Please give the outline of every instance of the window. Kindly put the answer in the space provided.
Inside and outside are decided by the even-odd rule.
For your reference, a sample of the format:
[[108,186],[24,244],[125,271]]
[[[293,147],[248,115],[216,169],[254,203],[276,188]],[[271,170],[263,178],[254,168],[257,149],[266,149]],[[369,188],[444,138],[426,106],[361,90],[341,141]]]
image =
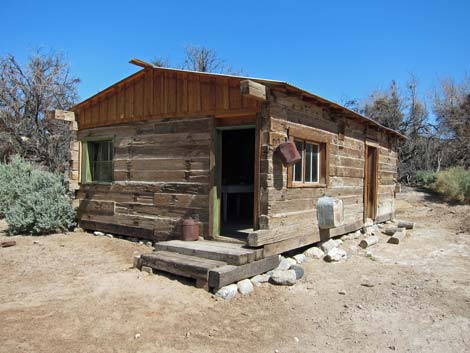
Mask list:
[[85,143],[84,163],[85,181],[88,182],[113,182],[113,144],[112,140],[106,140],[104,141],[89,141]]
[[325,143],[319,143],[306,140],[294,139],[296,147],[302,157],[300,161],[289,167],[288,174],[288,186],[295,187],[307,187],[326,186],[326,148]]

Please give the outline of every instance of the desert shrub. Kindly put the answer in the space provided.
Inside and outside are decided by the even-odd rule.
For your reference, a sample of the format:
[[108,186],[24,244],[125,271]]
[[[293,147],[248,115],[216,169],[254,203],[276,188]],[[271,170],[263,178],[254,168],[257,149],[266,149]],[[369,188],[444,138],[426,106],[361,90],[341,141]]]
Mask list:
[[460,202],[470,202],[470,170],[466,170],[461,167],[455,167],[438,173],[435,183],[433,185],[433,189],[439,193],[445,196],[447,199]]
[[432,171],[422,170],[420,170],[416,172],[415,178],[416,184],[419,186],[426,187],[430,188],[435,181],[436,179],[436,173]]
[[70,228],[74,225],[75,212],[71,205],[71,200],[62,176],[38,169],[16,155],[9,164],[0,164],[0,214],[4,216],[11,234],[27,233],[32,234],[45,234]]

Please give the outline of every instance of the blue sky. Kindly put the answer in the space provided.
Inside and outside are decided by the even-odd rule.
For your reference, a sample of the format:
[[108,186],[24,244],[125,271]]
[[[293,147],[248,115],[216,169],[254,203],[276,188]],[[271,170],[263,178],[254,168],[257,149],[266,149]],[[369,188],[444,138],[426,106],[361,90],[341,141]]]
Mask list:
[[2,4],[0,55],[11,53],[24,61],[34,48],[52,49],[64,52],[70,62],[73,73],[81,79],[79,94],[84,99],[139,69],[127,62],[134,56],[148,61],[156,56],[168,57],[174,62],[181,62],[185,45],[202,45],[212,48],[233,67],[242,69],[251,76],[287,81],[332,100],[339,101],[345,98],[363,97],[373,90],[386,87],[393,78],[402,84],[412,72],[418,77],[423,94],[441,78],[452,76],[459,79],[470,72],[470,0],[426,1],[288,1],[124,1],[10,1]]

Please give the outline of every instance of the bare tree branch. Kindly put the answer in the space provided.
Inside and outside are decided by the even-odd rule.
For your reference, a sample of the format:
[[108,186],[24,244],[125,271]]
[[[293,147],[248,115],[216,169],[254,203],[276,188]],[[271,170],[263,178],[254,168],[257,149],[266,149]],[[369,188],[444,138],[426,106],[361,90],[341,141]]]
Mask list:
[[0,58],[0,130],[2,134],[0,150],[3,159],[12,154],[19,154],[25,158],[41,164],[53,171],[64,171],[68,166],[68,155],[70,136],[70,132],[66,126],[54,123],[45,119],[47,111],[59,108],[68,109],[77,99],[77,87],[79,80],[71,75],[69,67],[62,55],[54,53],[43,54],[40,50],[30,57],[27,64],[22,66],[12,54]]

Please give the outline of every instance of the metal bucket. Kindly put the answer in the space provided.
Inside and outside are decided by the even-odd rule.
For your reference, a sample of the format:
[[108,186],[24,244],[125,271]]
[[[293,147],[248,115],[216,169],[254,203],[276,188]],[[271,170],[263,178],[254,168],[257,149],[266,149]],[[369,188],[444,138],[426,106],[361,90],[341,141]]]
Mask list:
[[199,238],[199,222],[191,218],[184,220],[182,226],[182,240],[187,241],[197,241]]

